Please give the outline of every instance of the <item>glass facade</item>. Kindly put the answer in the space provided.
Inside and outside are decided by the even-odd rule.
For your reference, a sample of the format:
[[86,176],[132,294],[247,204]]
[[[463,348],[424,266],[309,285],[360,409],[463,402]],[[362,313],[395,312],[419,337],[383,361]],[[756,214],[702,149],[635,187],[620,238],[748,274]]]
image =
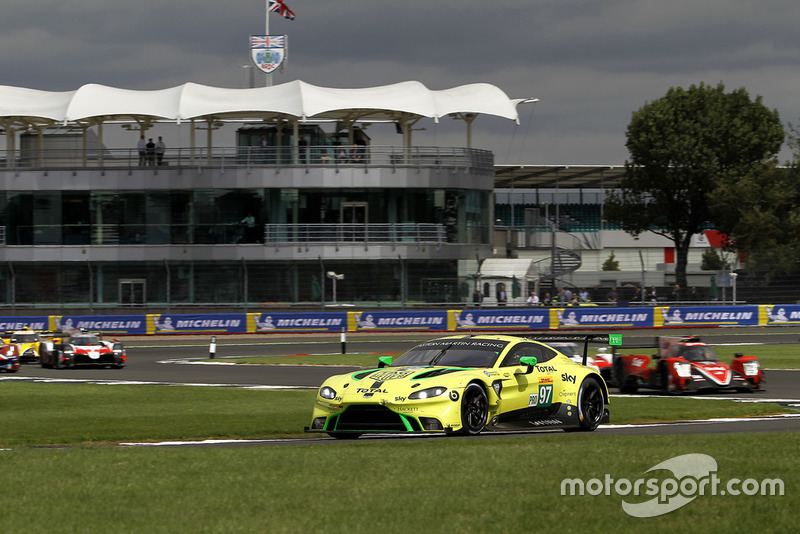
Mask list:
[[262,261],[108,262],[56,262],[27,265],[0,264],[0,293],[3,303],[53,305],[90,304],[96,308],[144,305],[174,306],[203,304],[236,305],[248,304],[253,306],[292,303],[328,303],[333,299],[333,283],[324,276],[328,270],[343,274],[345,278],[336,282],[337,301],[367,303],[429,302],[433,303],[456,302],[467,298],[468,284],[458,282],[457,262],[453,260],[395,260],[370,261],[266,262]]
[[448,243],[485,244],[489,242],[489,214],[490,192],[458,189],[303,189],[216,189],[141,191],[0,191],[0,225],[6,226],[6,245],[98,245],[229,244],[263,242],[263,224],[364,223],[427,223],[443,225]]
[[[458,261],[446,255],[441,259],[404,258],[390,246],[393,242],[431,249],[448,244],[486,246],[490,240],[491,191],[460,189],[420,188],[308,188],[12,191],[0,191],[0,226],[6,226],[6,250],[62,247],[73,251],[71,261],[42,261],[6,261],[0,264],[0,305],[7,308],[90,307],[100,311],[128,306],[174,306],[316,304],[333,301],[333,282],[325,276],[329,270],[346,276],[335,284],[338,302],[366,303],[441,303],[467,300],[468,284],[458,281]],[[387,231],[389,251],[366,261],[348,253],[299,261],[268,258],[279,247],[292,248],[299,227],[314,227],[316,245],[337,242],[336,249],[364,250],[358,243],[366,233],[353,233],[345,240],[331,228],[370,225],[370,239],[378,240],[379,231]],[[238,259],[234,247],[220,254],[220,259],[169,260],[166,246],[185,245],[260,245],[263,259]],[[105,259],[81,260],[80,251],[95,246],[112,247]],[[143,261],[111,260],[133,245],[143,252]],[[279,225],[278,238],[265,242],[265,226]],[[214,258],[211,249],[195,247],[199,257]],[[421,237],[417,225],[425,225],[431,240]]]

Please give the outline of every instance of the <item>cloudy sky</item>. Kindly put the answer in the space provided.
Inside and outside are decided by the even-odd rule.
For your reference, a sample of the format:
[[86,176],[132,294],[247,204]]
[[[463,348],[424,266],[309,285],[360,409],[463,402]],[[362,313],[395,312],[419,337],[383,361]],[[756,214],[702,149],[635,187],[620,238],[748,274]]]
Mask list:
[[[272,76],[275,85],[297,79],[321,86],[362,88],[415,79],[436,90],[476,82],[494,83],[512,97],[537,97],[540,103],[520,106],[520,123],[482,116],[473,125],[473,146],[494,150],[496,163],[525,164],[621,164],[626,158],[625,131],[633,110],[664,95],[670,87],[724,83],[729,90],[743,87],[779,113],[784,123],[800,124],[800,3],[795,0],[439,0],[396,2],[382,0],[285,0],[297,16],[293,22],[272,14],[269,19],[270,33],[289,35],[289,62],[285,70]],[[160,89],[190,82],[226,87],[248,86],[248,35],[264,33],[266,0],[4,0],[0,22],[0,84],[56,91],[75,89],[88,82],[133,89]],[[413,143],[447,146],[465,146],[464,124],[446,119],[419,123]],[[368,130],[377,144],[399,144],[401,139],[392,132]],[[781,160],[791,157],[785,148]]]

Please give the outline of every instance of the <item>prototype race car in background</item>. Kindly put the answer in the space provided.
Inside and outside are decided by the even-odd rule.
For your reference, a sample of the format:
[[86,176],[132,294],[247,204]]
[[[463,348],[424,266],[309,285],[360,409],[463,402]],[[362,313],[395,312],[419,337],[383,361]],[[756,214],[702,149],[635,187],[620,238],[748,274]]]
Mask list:
[[20,368],[19,347],[15,344],[8,344],[4,343],[0,345],[0,371],[11,373],[17,372]]
[[[327,379],[318,391],[308,432],[324,432],[336,438],[356,438],[364,433],[416,433],[435,432],[474,435],[484,430],[515,430],[545,427],[593,431],[602,422],[608,421],[608,391],[603,378],[597,371],[576,363],[563,354],[536,339],[509,335],[458,335],[429,340],[413,348],[392,362],[390,356],[381,357],[378,368],[333,376]],[[608,335],[559,336],[566,341],[608,342]]]
[[41,350],[41,344],[49,341],[52,345],[52,340],[50,333],[38,332],[26,327],[20,330],[6,332],[3,336],[3,342],[19,345],[19,358],[22,363],[38,363]]
[[83,332],[79,332],[71,335],[64,343],[57,342],[52,345],[52,349],[43,351],[40,355],[40,362],[42,367],[66,368],[81,365],[91,365],[108,366],[118,369],[122,368],[126,363],[127,354],[122,343],[116,340],[110,342],[102,340],[99,334]]
[[646,346],[658,347],[658,354],[652,356],[624,354],[616,355],[614,361],[614,372],[617,385],[622,393],[634,393],[639,387],[659,390],[664,393],[681,393],[698,391],[703,389],[728,390],[763,391],[764,381],[763,371],[757,358],[737,353],[730,366],[720,361],[713,349],[697,337],[657,337],[655,344]]

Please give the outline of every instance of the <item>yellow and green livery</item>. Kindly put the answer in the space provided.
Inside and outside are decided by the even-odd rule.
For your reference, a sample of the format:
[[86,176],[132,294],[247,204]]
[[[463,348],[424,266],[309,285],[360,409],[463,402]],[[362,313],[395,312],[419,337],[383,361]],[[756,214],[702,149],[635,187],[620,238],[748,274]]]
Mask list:
[[427,341],[416,346],[393,361],[388,356],[380,358],[380,367],[329,377],[317,392],[310,425],[305,431],[326,433],[336,438],[354,438],[366,433],[416,433],[477,434],[485,430],[517,430],[543,427],[593,431],[600,423],[609,421],[607,385],[597,371],[573,360],[545,343],[584,341],[584,353],[589,342],[622,341],[616,335],[551,335],[532,337],[487,334],[450,336]]

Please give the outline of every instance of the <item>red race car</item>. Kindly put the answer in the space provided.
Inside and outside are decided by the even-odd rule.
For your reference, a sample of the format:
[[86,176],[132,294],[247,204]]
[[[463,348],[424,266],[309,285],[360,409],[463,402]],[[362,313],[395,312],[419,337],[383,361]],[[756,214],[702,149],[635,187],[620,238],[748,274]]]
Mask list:
[[17,372],[20,367],[20,351],[18,345],[14,344],[6,344],[0,341],[0,371],[11,373]]
[[83,332],[72,334],[64,343],[56,343],[52,346],[52,350],[48,350],[40,354],[41,367],[67,368],[79,365],[109,366],[120,370],[126,363],[127,355],[122,343],[117,340],[111,341],[103,341],[98,334]]
[[697,337],[657,337],[655,345],[659,352],[654,356],[624,354],[614,355],[614,372],[616,384],[622,393],[634,393],[639,387],[659,390],[663,393],[679,393],[694,392],[705,389],[736,391],[763,391],[764,375],[759,362],[755,356],[745,356],[740,353],[736,354],[730,366],[720,361],[713,349]]

